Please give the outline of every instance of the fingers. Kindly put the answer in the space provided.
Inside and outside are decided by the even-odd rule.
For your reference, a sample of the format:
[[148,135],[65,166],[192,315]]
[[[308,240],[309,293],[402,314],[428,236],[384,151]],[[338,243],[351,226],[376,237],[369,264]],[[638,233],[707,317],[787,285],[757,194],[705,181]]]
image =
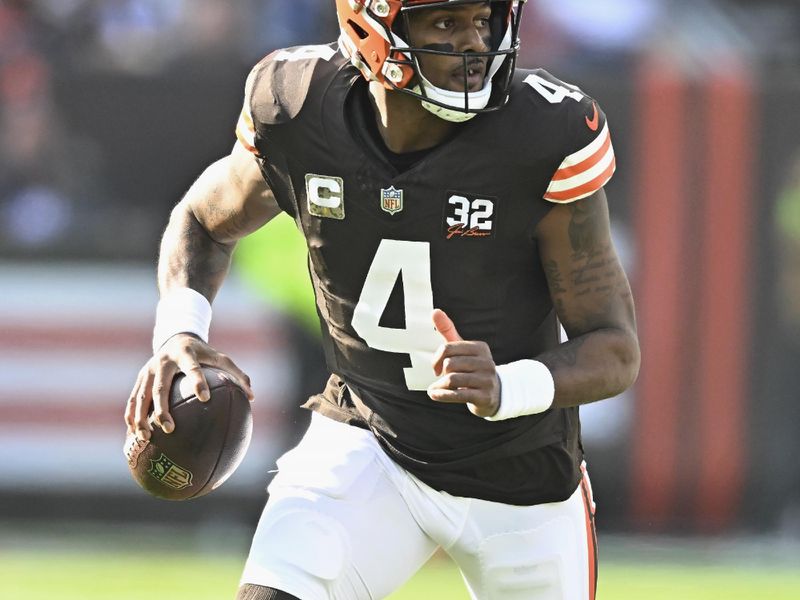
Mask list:
[[481,341],[463,341],[449,318],[443,311],[435,310],[433,316],[434,322],[446,341],[435,353],[433,359],[433,369],[438,378],[428,388],[427,393],[431,399],[438,402],[466,404],[471,412],[479,416],[488,416],[494,414],[499,406],[499,385],[494,361],[489,346]]
[[150,440],[153,422],[167,434],[175,430],[175,423],[169,411],[170,390],[175,376],[182,371],[185,375],[187,384],[200,401],[207,402],[211,396],[209,386],[202,369],[202,365],[214,366],[228,373],[231,377],[245,392],[250,401],[254,398],[249,377],[227,356],[218,352],[194,336],[174,336],[140,371],[126,404],[124,417],[128,433],[135,433],[140,440]]
[[241,387],[250,401],[254,399],[249,376],[242,371],[227,355],[217,352],[207,346],[205,347],[211,352],[200,352],[195,359],[193,355],[190,360],[187,354],[179,365],[181,371],[185,373],[199,399],[204,402],[209,401],[210,393],[201,365],[215,366],[229,374],[236,384]]
[[212,357],[214,362],[211,365],[221,369],[228,373],[243,390],[250,401],[253,401],[254,397],[251,387],[251,382],[249,376],[242,371],[228,356],[224,354],[217,353]]
[[[494,367],[494,363],[489,361],[480,354],[480,350],[470,346],[461,348],[448,345],[448,350],[444,351],[438,361],[440,367],[438,375],[445,375],[449,373],[468,373],[482,371],[491,371]],[[472,351],[472,355],[467,353]]]
[[493,388],[494,383],[493,376],[487,373],[450,373],[438,379],[428,387],[428,393],[436,395],[446,401],[456,397],[449,394],[438,394],[442,391],[451,391],[458,392],[464,390],[476,390],[482,393]]
[[177,365],[166,356],[162,356],[159,361],[155,371],[152,390],[153,408],[153,421],[166,433],[171,433],[174,429],[174,422],[171,417],[169,411],[169,393],[172,381],[177,371]]
[[180,371],[184,373],[186,380],[196,396],[202,402],[207,402],[210,398],[210,390],[198,358],[194,352],[187,351],[180,354],[177,358],[177,366]]
[[135,418],[137,399],[142,382],[145,375],[145,367],[139,371],[139,372],[135,383],[127,401],[124,416],[128,434],[132,434],[135,433]]
[[500,391],[497,377],[487,377],[485,373],[478,374],[451,374],[439,379],[426,390],[430,398],[436,402],[460,404],[465,404],[472,413],[480,417],[486,417],[494,415],[500,407]]
[[459,404],[473,404],[478,405],[486,403],[485,392],[481,390],[469,388],[451,389],[440,389],[428,388],[428,394],[431,399],[437,402]]
[[447,314],[442,309],[434,309],[432,313],[432,318],[434,326],[436,329],[442,336],[446,342],[453,342],[462,341],[463,339],[457,331],[453,322]]
[[[469,411],[479,417],[486,417],[495,415],[500,406],[499,385],[494,381],[490,381],[481,375],[478,380],[462,379],[456,376],[452,376],[449,384],[459,387],[446,387],[449,382],[442,382],[443,388],[435,384],[428,388],[428,394],[431,399],[437,402],[455,404],[465,404]],[[460,386],[459,383],[469,384],[473,382],[473,386]]]
[[138,439],[143,440],[149,440],[152,429],[148,420],[148,416],[152,399],[152,387],[154,379],[154,373],[146,367],[135,395],[134,427],[134,431]]
[[491,353],[487,345],[483,342],[462,341],[446,343],[440,346],[434,354],[432,363],[434,372],[438,376],[445,372],[456,370],[463,370],[472,371],[481,368],[478,364],[473,364],[473,362],[482,364],[490,362],[493,368],[494,364],[491,358]]

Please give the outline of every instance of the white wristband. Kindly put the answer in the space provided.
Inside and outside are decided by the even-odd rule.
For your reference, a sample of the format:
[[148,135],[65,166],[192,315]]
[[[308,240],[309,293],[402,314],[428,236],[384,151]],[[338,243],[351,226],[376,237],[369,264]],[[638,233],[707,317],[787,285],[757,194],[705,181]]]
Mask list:
[[155,354],[168,339],[179,333],[191,333],[196,335],[204,341],[208,341],[212,310],[210,303],[202,294],[190,288],[178,288],[170,291],[158,302],[156,313],[156,320],[153,333],[152,347]]
[[501,384],[501,394],[499,411],[494,415],[484,418],[490,421],[504,420],[526,415],[541,413],[547,410],[552,406],[555,391],[553,377],[547,366],[537,360],[525,359],[506,364],[497,366],[496,370]]

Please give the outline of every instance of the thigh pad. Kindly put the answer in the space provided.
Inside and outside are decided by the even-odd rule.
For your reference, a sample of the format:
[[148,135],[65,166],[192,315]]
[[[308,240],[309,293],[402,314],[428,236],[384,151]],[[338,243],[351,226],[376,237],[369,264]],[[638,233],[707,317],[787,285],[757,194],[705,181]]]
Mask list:
[[331,581],[337,579],[349,561],[350,550],[346,531],[338,521],[314,510],[289,508],[285,509],[277,508],[259,528],[263,539],[268,539],[268,543],[255,550],[261,556],[255,557],[259,565],[287,565],[320,579]]

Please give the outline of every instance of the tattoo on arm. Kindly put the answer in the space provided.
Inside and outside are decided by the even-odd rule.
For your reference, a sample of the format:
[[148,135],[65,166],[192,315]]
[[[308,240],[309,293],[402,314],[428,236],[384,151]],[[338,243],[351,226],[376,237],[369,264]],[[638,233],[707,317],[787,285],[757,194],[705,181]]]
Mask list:
[[557,262],[553,260],[550,260],[545,263],[544,268],[547,279],[549,284],[550,290],[553,295],[564,293],[567,291],[562,285],[563,281],[562,275]]
[[569,205],[570,217],[567,230],[570,247],[569,259],[559,262],[552,260],[547,261],[544,268],[555,307],[566,329],[572,333],[581,333],[602,327],[607,323],[609,315],[620,301],[628,307],[632,318],[632,301],[626,277],[620,266],[611,242],[608,238],[603,205],[592,201],[579,201]]
[[585,202],[575,202],[570,205],[571,218],[568,229],[569,237],[572,249],[576,257],[590,256],[596,252],[597,240],[594,224],[594,218],[597,211],[596,207],[596,203],[589,201]]
[[204,208],[204,221],[208,228],[213,239],[225,240],[238,239],[250,232],[252,228],[251,217],[244,206],[235,208],[227,206],[216,197],[211,197]]
[[556,380],[556,406],[573,406],[615,395],[630,385],[638,368],[638,345],[635,338],[635,320],[630,288],[611,241],[604,195],[596,200],[592,198],[558,208],[543,231],[542,263],[555,311],[571,339],[541,354],[536,358],[547,365]]
[[581,347],[587,340],[583,337],[579,337],[573,340],[570,340],[542,354],[539,358],[552,372],[563,366],[571,367],[576,365],[578,361],[578,353]]

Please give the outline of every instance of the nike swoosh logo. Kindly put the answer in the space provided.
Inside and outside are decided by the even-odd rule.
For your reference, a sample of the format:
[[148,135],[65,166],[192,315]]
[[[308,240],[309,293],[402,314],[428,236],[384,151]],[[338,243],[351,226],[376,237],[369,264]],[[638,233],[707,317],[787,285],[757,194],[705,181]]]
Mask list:
[[599,127],[599,115],[597,107],[596,102],[593,102],[593,117],[591,120],[587,117],[585,117],[586,123],[590,130],[597,131]]

